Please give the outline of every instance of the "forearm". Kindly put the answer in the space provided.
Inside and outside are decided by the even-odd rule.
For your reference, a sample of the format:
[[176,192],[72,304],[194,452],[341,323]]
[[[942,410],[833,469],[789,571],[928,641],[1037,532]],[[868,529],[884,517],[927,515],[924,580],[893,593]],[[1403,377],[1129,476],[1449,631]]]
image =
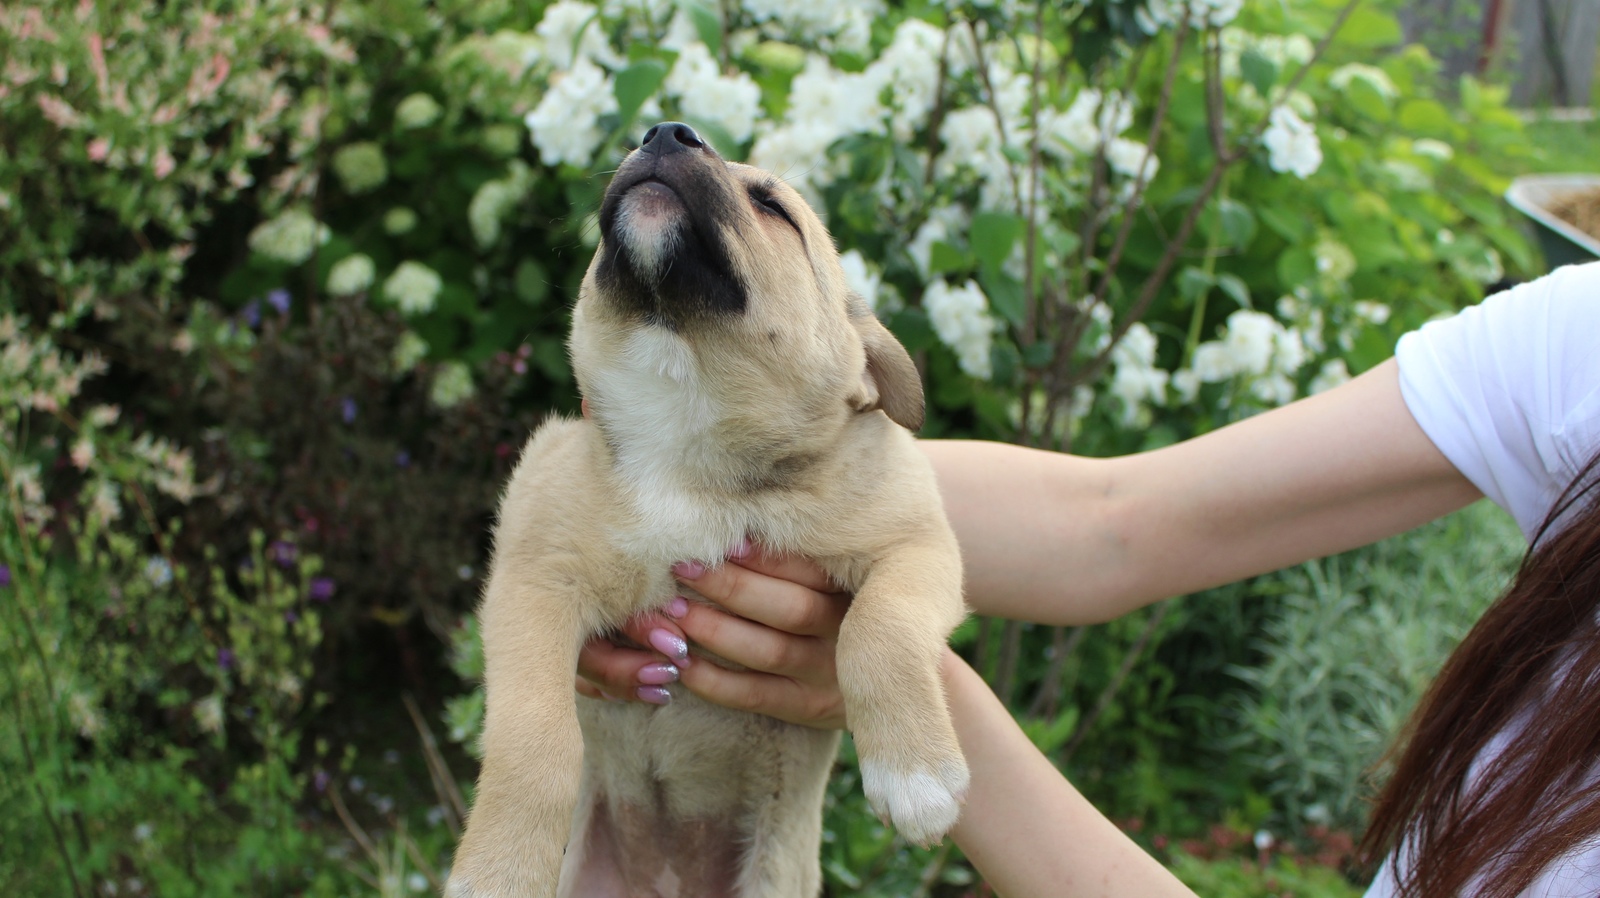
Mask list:
[[1392,361],[1335,390],[1163,449],[1114,459],[1087,459],[991,443],[931,441],[921,444],[938,473],[941,492],[963,551],[968,602],[980,613],[1045,622],[1077,624],[1107,620],[1159,599],[1203,589],[1372,542],[1421,524],[1472,502],[1480,494],[1431,443],[1405,407]]
[[1152,898],[1193,894],[1090,804],[1033,745],[978,675],[953,653],[947,653],[943,671],[957,733],[973,775],[969,795],[952,837],[997,893],[1008,898],[1083,896],[1136,896]]

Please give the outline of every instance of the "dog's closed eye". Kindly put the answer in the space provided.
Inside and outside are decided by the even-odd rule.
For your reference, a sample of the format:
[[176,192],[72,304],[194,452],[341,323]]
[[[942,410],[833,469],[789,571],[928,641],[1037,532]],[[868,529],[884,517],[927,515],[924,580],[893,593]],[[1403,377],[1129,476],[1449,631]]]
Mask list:
[[749,195],[758,208],[769,214],[776,215],[785,221],[799,233],[800,228],[781,203],[774,196],[770,188],[765,185],[752,185],[749,189]]

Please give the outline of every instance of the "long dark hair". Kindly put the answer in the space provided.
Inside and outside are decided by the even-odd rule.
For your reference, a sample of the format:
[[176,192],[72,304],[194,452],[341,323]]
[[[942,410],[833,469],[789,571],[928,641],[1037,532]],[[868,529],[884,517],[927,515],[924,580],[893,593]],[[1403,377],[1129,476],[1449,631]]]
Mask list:
[[[1451,656],[1413,714],[1391,754],[1395,769],[1379,796],[1360,850],[1369,863],[1401,847],[1408,863],[1398,870],[1401,898],[1447,898],[1472,885],[1474,898],[1511,898],[1526,889],[1552,863],[1600,831],[1600,783],[1591,775],[1600,759],[1600,622],[1600,453],[1596,454],[1567,488],[1538,531],[1508,591],[1490,607]],[[1497,735],[1506,745],[1492,760],[1479,757]]]

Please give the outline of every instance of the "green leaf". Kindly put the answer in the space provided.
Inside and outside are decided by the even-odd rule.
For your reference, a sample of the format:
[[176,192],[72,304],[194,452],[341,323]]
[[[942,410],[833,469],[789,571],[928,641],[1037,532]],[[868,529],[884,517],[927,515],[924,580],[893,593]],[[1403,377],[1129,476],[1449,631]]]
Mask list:
[[1248,206],[1228,198],[1223,198],[1218,201],[1217,210],[1223,238],[1229,246],[1241,249],[1247,248],[1256,235],[1258,228],[1255,215]]
[[1267,97],[1278,76],[1278,64],[1255,47],[1250,47],[1241,54],[1240,61],[1241,72],[1245,78],[1263,97]]
[[706,44],[713,58],[720,57],[722,45],[723,25],[720,16],[712,6],[695,0],[680,0],[679,8],[687,14],[702,42]]
[[665,63],[658,59],[645,59],[632,64],[615,76],[614,92],[618,105],[618,116],[623,123],[631,123],[644,102],[658,90],[669,72]]
[[1399,110],[1398,121],[1401,127],[1418,135],[1449,138],[1454,130],[1455,123],[1446,107],[1436,101],[1425,99],[1416,99],[1404,103]]
[[1022,217],[1009,213],[986,212],[975,215],[969,233],[969,241],[973,251],[982,265],[998,269],[1005,263],[1025,228],[1025,222]]
[[1216,285],[1221,291],[1232,299],[1242,308],[1247,309],[1252,308],[1249,288],[1242,279],[1234,274],[1220,274],[1216,279]]
[[1026,300],[1022,284],[996,266],[985,265],[980,269],[979,281],[990,302],[991,307],[1013,326],[1020,327],[1024,321]]
[[1342,46],[1371,48],[1394,46],[1403,41],[1403,32],[1397,19],[1368,5],[1355,8],[1336,38]]
[[1390,100],[1366,80],[1354,77],[1346,87],[1344,93],[1347,100],[1354,109],[1363,115],[1380,122],[1387,121],[1391,117]]
[[1261,207],[1255,211],[1261,222],[1284,239],[1292,243],[1302,240],[1309,234],[1310,224],[1303,215],[1298,215],[1286,210],[1282,210],[1275,207]]
[[937,241],[932,244],[930,252],[929,263],[930,274],[939,274],[971,270],[974,265],[974,256],[943,241]]
[[907,350],[913,353],[928,350],[939,344],[938,338],[924,310],[912,307],[903,309],[893,315],[887,323],[891,331]]
[[1186,299],[1192,301],[1207,291],[1215,282],[1212,275],[1200,268],[1193,266],[1188,266],[1181,270],[1176,279],[1178,289],[1181,296]]
[[514,274],[514,288],[517,298],[531,306],[537,306],[546,298],[549,288],[546,271],[539,263],[531,259],[525,259],[518,264]]
[[1022,358],[1025,365],[1031,368],[1042,368],[1052,363],[1055,358],[1055,346],[1050,340],[1040,340],[1029,345],[1022,350]]

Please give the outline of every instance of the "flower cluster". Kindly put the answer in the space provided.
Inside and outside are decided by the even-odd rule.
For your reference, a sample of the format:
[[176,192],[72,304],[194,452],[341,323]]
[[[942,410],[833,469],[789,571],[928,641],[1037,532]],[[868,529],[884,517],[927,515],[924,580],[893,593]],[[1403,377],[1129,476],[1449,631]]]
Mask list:
[[248,245],[258,254],[287,265],[298,265],[309,259],[318,246],[326,243],[331,236],[327,226],[320,223],[306,210],[298,207],[289,209],[255,227],[248,236]]
[[941,278],[929,284],[922,298],[922,303],[939,338],[956,352],[962,370],[974,377],[987,380],[992,374],[991,346],[996,324],[988,312],[988,299],[975,282],[970,280],[960,287],[953,287]]
[[1320,166],[1323,158],[1320,142],[1313,127],[1287,106],[1277,106],[1271,110],[1269,127],[1262,134],[1262,143],[1269,153],[1269,165],[1274,171],[1292,173],[1303,180],[1315,173]]
[[411,316],[426,314],[433,310],[442,285],[442,280],[439,274],[424,264],[411,259],[401,263],[385,281],[382,288],[383,296],[395,304],[404,315]]

